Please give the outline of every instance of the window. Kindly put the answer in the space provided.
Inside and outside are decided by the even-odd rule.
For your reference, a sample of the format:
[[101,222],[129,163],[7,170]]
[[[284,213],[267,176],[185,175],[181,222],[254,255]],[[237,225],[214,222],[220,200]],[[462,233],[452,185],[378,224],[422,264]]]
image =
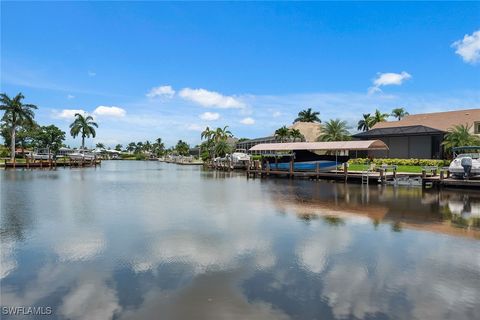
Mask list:
[[474,125],[474,133],[476,134],[480,134],[480,122],[475,122]]

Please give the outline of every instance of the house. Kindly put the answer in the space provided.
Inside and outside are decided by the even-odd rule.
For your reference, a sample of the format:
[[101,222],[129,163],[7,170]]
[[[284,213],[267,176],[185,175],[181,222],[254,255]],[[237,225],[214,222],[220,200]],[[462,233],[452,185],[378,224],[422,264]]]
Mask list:
[[[296,122],[287,128],[291,130],[294,129],[298,129],[304,137],[303,142],[315,142],[321,134],[321,124],[313,122]],[[270,136],[264,137],[246,140],[239,142],[237,142],[236,147],[237,150],[248,150],[254,146],[258,144],[271,143],[277,143],[281,141],[276,138],[274,134]]]
[[444,158],[444,151],[442,146],[442,142],[446,133],[456,125],[466,125],[471,126],[471,133],[480,136],[480,109],[463,110],[409,115],[398,121],[392,121],[380,122],[376,124],[368,131],[357,134],[353,136],[355,139],[366,140],[379,139],[385,142],[389,146],[389,151],[375,151],[372,155],[376,157],[401,158],[438,159]]

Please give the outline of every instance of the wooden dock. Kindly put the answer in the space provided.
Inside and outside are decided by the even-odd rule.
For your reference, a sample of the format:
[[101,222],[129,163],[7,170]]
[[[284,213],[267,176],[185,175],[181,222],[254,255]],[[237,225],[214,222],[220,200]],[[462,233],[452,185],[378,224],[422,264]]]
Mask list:
[[[348,171],[348,167],[344,165],[343,170],[337,170],[326,172],[321,172],[318,168],[314,171],[294,171],[292,163],[289,170],[271,170],[269,165],[262,166],[260,162],[255,162],[250,163],[247,169],[247,178],[265,178],[271,176],[281,176],[291,178],[301,177],[302,178],[308,178],[314,180],[329,180],[347,182],[355,182],[365,184],[373,183],[399,185],[398,181],[404,178],[421,180],[421,186],[424,188],[434,187],[438,188],[445,187],[454,187],[474,189],[480,189],[480,179],[473,179],[467,180],[451,178],[447,168],[437,168],[429,167],[423,169],[422,173],[404,173],[396,171],[396,166],[391,166],[380,168],[376,171]],[[417,185],[420,186],[419,181]]]
[[74,160],[70,159],[66,160],[61,160],[28,160],[25,162],[21,162],[4,160],[3,167],[6,169],[32,169],[64,167],[95,167],[101,164],[101,159],[89,160]]
[[438,176],[431,177],[427,177],[422,179],[422,185],[424,188],[428,188],[455,187],[459,188],[480,189],[480,179],[476,178],[468,179],[469,180],[460,179],[446,178],[442,179],[442,177]]

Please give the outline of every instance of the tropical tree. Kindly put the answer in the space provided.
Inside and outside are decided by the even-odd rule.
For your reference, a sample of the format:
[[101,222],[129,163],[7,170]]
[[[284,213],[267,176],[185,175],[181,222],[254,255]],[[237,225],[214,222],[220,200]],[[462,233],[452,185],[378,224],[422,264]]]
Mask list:
[[161,138],[157,138],[155,141],[154,145],[153,143],[153,148],[154,152],[157,156],[161,156],[164,152],[165,150],[165,146]]
[[231,132],[231,131],[228,130],[228,126],[223,127],[225,128],[218,128],[214,131],[213,135],[213,139],[217,142],[222,140],[226,140],[231,137],[233,136]]
[[134,142],[132,142],[128,144],[126,148],[126,149],[128,152],[132,152],[136,150],[136,143]]
[[367,131],[371,128],[372,118],[369,112],[368,114],[363,114],[363,119],[360,120],[359,119],[357,128],[358,130]]
[[290,136],[293,140],[295,142],[297,138],[301,141],[305,140],[303,135],[300,131],[299,129],[291,129],[290,132]]
[[409,114],[403,107],[399,107],[392,110],[391,116],[395,117],[398,120],[400,120],[407,115],[409,115]]
[[204,139],[208,140],[212,139],[214,132],[207,126],[203,132],[202,130],[201,136],[201,140],[205,140]]
[[187,156],[189,155],[189,151],[190,149],[189,145],[185,142],[181,140],[179,140],[176,145],[175,147],[175,151],[180,155]]
[[290,136],[290,130],[285,126],[283,126],[275,131],[275,138],[280,140],[280,142],[284,142],[287,141]]
[[123,147],[122,144],[118,144],[115,146],[115,150],[117,151],[121,151]]
[[371,119],[371,122],[369,127],[371,128],[377,123],[386,121],[389,116],[390,116],[389,114],[380,112],[377,108]]
[[143,150],[149,152],[152,150],[152,146],[150,142],[150,141],[147,140],[147,142],[146,140],[143,146]]
[[66,133],[59,128],[54,125],[45,126],[39,127],[34,135],[33,140],[34,145],[39,148],[48,148],[51,153],[56,154],[62,146],[65,139]]
[[227,153],[230,153],[232,148],[231,147],[226,140],[221,140],[216,143],[214,148],[215,154],[216,155],[220,157],[224,157]]
[[85,116],[79,113],[75,113],[75,119],[70,126],[70,133],[74,139],[81,134],[82,140],[81,148],[84,149],[85,147],[85,139],[90,137],[95,138],[96,134],[95,128],[98,128],[98,124],[94,121],[93,117],[89,115]]
[[332,119],[327,122],[322,126],[321,131],[321,135],[317,140],[324,141],[343,141],[351,139],[350,134],[348,130],[348,126],[346,121],[343,121],[339,119]]
[[312,111],[312,108],[308,108],[308,109],[303,110],[298,113],[298,117],[293,121],[295,122],[321,122],[320,117],[319,119],[320,112]]
[[144,149],[143,142],[139,141],[141,142],[137,142],[135,148],[134,153],[138,153],[137,154],[142,152]]
[[456,125],[449,129],[443,140],[442,144],[447,152],[450,152],[452,148],[456,147],[465,146],[471,146],[480,144],[480,138],[471,133],[472,125],[464,124],[466,125],[460,124],[462,125]]
[[13,160],[15,156],[15,146],[16,132],[18,127],[22,125],[29,124],[33,125],[34,121],[34,112],[33,110],[37,109],[37,106],[30,104],[25,104],[21,101],[25,98],[22,93],[17,94],[14,98],[10,98],[9,96],[4,93],[0,94],[0,110],[4,111],[2,122],[8,127],[10,131],[11,147],[11,159]]
[[96,146],[96,148],[100,148],[105,149],[105,144],[101,143],[97,143]]

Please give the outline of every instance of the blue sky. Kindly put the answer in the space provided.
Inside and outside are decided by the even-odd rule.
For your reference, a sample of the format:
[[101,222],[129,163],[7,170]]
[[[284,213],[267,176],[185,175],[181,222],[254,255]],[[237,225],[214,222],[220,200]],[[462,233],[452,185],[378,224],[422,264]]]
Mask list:
[[[38,104],[37,119],[40,124],[54,123],[66,131],[75,109],[94,114],[100,126],[97,138],[87,143],[104,142],[111,145],[161,137],[170,145],[180,138],[194,144],[199,142],[199,129],[228,125],[237,137],[255,137],[268,135],[284,124],[290,124],[301,109],[311,107],[320,112],[323,121],[333,118],[346,119],[354,131],[361,114],[379,109],[389,113],[394,107],[403,106],[411,113],[480,108],[480,3],[413,3],[373,3],[165,3],[149,2],[7,2],[1,1],[1,91],[11,95],[23,91],[27,102]],[[69,137],[67,143],[73,146],[80,144]]]

